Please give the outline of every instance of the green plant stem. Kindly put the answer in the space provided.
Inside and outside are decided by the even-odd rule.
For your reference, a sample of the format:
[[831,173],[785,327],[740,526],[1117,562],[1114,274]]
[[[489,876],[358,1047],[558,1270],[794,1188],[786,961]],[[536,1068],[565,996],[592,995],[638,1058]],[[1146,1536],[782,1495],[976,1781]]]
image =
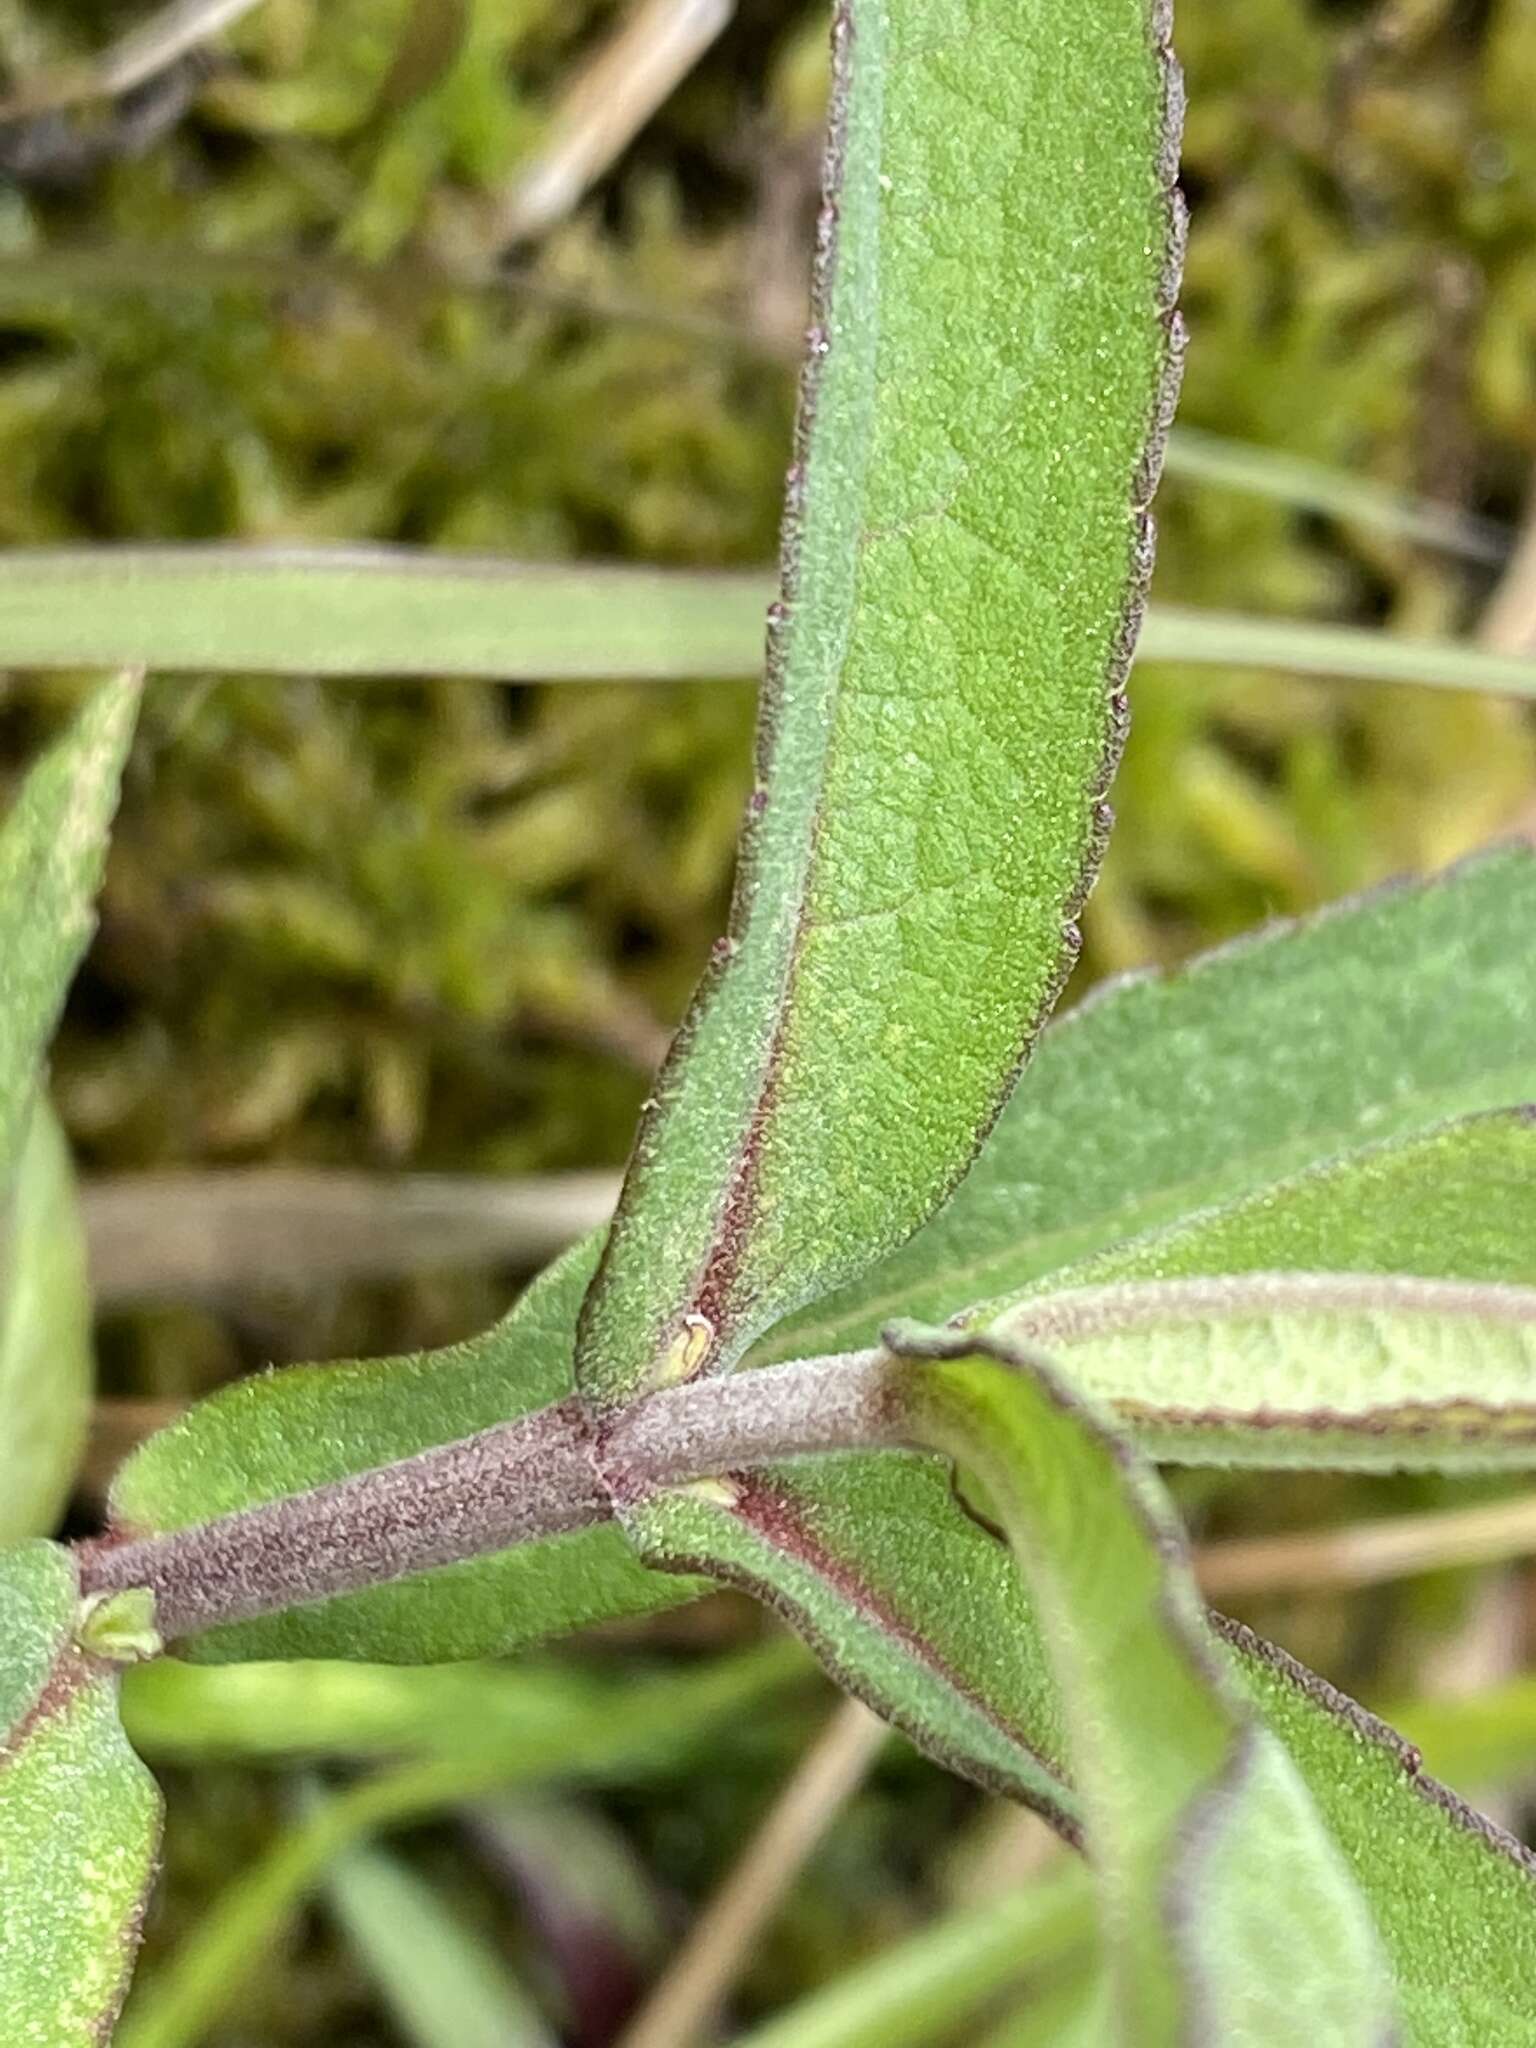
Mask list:
[[386,1466],[165,1535],[104,1543],[82,1553],[81,1582],[85,1594],[147,1586],[155,1595],[157,1626],[167,1640],[607,1521],[625,1490],[681,1483],[799,1454],[905,1442],[898,1404],[886,1394],[891,1362],[880,1351],[796,1362],[758,1372],[696,1381],[640,1401],[607,1426],[595,1427],[575,1399]]
[[1289,451],[1251,444],[1183,424],[1173,432],[1165,459],[1166,473],[1246,495],[1260,497],[1372,529],[1475,561],[1496,564],[1508,555],[1511,540],[1507,529],[1448,503],[1423,499]]

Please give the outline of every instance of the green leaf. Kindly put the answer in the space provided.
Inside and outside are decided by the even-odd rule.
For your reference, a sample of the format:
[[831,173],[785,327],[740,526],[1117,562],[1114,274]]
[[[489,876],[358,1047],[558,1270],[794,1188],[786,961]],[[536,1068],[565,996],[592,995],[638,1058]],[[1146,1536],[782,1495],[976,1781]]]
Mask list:
[[[1044,1618],[1002,1548],[957,1504],[950,1477],[939,1461],[902,1453],[809,1459],[673,1489],[638,1510],[632,1524],[652,1563],[710,1572],[761,1596],[805,1636],[837,1678],[950,1768],[1039,1808],[1068,1834],[1081,1829],[1084,1813],[1068,1775],[1075,1722],[1067,1716],[1043,1652]],[[1529,2041],[1536,2020],[1536,1861],[1420,1771],[1417,1756],[1371,1717],[1276,1650],[1229,1623],[1217,1624],[1233,1653],[1231,1674],[1282,1740],[1366,1899],[1387,1952],[1409,2048],[1506,2048]]]
[[[1350,1271],[1536,1286],[1536,1111],[1522,1107],[1484,1112],[1435,1126],[1426,1132],[1363,1148],[1136,1238],[1054,1276],[1053,1286],[1281,1271]],[[983,1304],[985,1315],[1012,1302]]]
[[1536,1098],[1536,996],[1528,940],[1536,921],[1536,856],[1516,845],[1473,860],[1426,884],[1382,890],[1297,923],[1278,924],[1165,975],[1124,979],[1095,994],[1045,1034],[1030,1071],[955,1197],[922,1233],[862,1280],[772,1333],[751,1355],[763,1361],[869,1345],[892,1314],[938,1322],[974,1303],[1017,1292],[1129,1241],[1368,1145],[1426,1131],[1444,1120]]
[[1065,1716],[1067,1748],[1099,1891],[1103,1948],[1115,1986],[1116,2038],[1132,2048],[1189,2040],[1378,2044],[1389,2032],[1390,1994],[1370,1918],[1282,1748],[1246,1711],[1204,1621],[1175,1516],[1157,1481],[1050,1370],[1016,1347],[968,1336],[913,1331],[891,1341],[912,1363],[902,1405],[917,1438],[966,1466],[984,1485],[1031,1591]]
[[[109,1499],[113,1530],[134,1536],[181,1528],[346,1476],[475,1432],[570,1396],[574,1318],[599,1248],[593,1240],[575,1249],[536,1281],[501,1324],[477,1339],[442,1351],[399,1358],[296,1367],[241,1381],[211,1397],[143,1445],[118,1473]],[[607,1524],[197,1636],[184,1647],[195,1660],[350,1656],[388,1662],[438,1662],[504,1651],[597,1620],[652,1611],[690,1597],[695,1589],[643,1570],[618,1528]]]
[[828,198],[784,547],[784,597],[771,633],[757,788],[731,923],[646,1115],[578,1345],[578,1384],[599,1405],[725,1365],[785,1311],[858,1270],[924,1222],[970,1162],[1059,986],[1106,821],[1100,803],[1121,739],[1119,696],[1149,557],[1147,513],[1170,382],[1170,309],[1178,226],[1171,181],[1176,96],[1161,24],[1144,0],[1085,0],[1064,29],[1048,6],[973,0],[865,0],[838,20]]
[[79,1601],[75,1568],[64,1550],[38,1541],[0,1554],[0,2002],[8,2042],[19,2048],[90,2048],[108,2037],[128,1976],[158,1839],[159,1803],[153,1781],[129,1749],[117,1716],[113,1666],[82,1652],[75,1638]]
[[380,1850],[354,1850],[338,1861],[328,1877],[325,1895],[405,2041],[415,2048],[554,2048],[554,2037],[535,2004],[490,1942],[404,1859]]
[[5,986],[0,1011],[0,1542],[48,1529],[63,1504],[83,1439],[93,1374],[84,1244],[64,1141],[38,1088],[43,1060],[68,988],[95,924],[92,908],[139,696],[135,680],[121,677],[96,689],[64,733],[29,771],[0,827],[0,952]]
[[1420,1769],[1419,1755],[1382,1723],[1274,1647],[1229,1621],[1221,1624],[1246,1693],[1292,1754],[1327,1825],[1353,1868],[1386,1943],[1403,2011],[1405,2048],[1516,2048],[1536,2037],[1536,1861],[1525,1847],[1467,1807]]
[[1016,1342],[1048,1345],[1083,1392],[1112,1407],[1150,1456],[1181,1463],[1372,1470],[1529,1468],[1536,1460],[1536,1289],[1353,1274],[1258,1274],[1077,1289],[1042,1297],[983,1325]]
[[0,1543],[47,1531],[56,1524],[74,1477],[87,1428],[94,1371],[86,1246],[66,1143],[46,1099],[38,1094],[33,1105],[0,1244]]
[[1524,1110],[1485,1115],[1360,1152],[1127,1243],[1060,1276],[1072,1283],[967,1310],[964,1322],[1050,1349],[1086,1392],[1112,1406],[1148,1454],[1177,1462],[1450,1469],[1531,1466],[1536,1459],[1536,1122]]
[[100,879],[124,759],[132,734],[139,692],[134,678],[121,677],[96,689],[67,731],[31,769],[0,829],[0,959],[5,962],[6,1000],[0,1008],[0,1181],[10,1182],[42,1059],[63,1004],[65,994],[95,924],[91,907]]

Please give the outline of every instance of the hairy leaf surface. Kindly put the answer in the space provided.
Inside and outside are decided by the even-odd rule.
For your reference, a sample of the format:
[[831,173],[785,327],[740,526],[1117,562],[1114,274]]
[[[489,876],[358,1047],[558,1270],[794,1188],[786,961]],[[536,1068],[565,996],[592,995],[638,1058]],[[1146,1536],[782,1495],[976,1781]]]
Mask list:
[[95,924],[91,907],[99,882],[124,759],[132,733],[138,698],[138,682],[125,676],[99,687],[71,725],[27,775],[0,829],[0,960],[4,965],[4,1002],[0,1006],[0,1185],[10,1181],[41,1062],[72,977]]
[[1353,1274],[1257,1273],[1064,1290],[1021,1306],[984,1325],[1017,1342],[1048,1345],[1083,1392],[1112,1407],[1148,1455],[1174,1462],[1375,1470],[1524,1468],[1536,1463],[1536,1289]]
[[1536,917],[1536,855],[1518,845],[1470,861],[1428,883],[1381,890],[1300,922],[1277,925],[1205,956],[1178,972],[1110,983],[1046,1033],[1030,1071],[955,1197],[915,1239],[856,1284],[776,1329],[752,1354],[761,1361],[872,1344],[893,1314],[940,1322],[971,1304],[1017,1292],[1111,1248],[1365,1146],[1425,1131],[1446,1119],[1536,1099],[1536,982],[1528,942]]
[[107,2038],[125,1987],[158,1839],[159,1799],[151,1777],[130,1751],[117,1717],[115,1670],[82,1648],[75,1637],[79,1604],[75,1568],[64,1550],[39,1541],[0,1553],[0,2006],[9,2048],[90,2048]]
[[34,1100],[0,1239],[0,1543],[46,1532],[57,1522],[75,1474],[88,1423],[94,1364],[85,1240],[66,1143],[46,1098],[39,1093]]
[[[1343,1271],[1536,1286],[1536,1112],[1521,1106],[1457,1119],[1416,1135],[1362,1148],[1129,1241],[1052,1277],[1051,1288],[1272,1271]],[[976,1310],[983,1319],[1029,1298],[1022,1293]]]
[[1364,1469],[1520,1467],[1536,1463],[1536,1119],[1522,1110],[1468,1118],[1414,1138],[1372,1147],[1130,1242],[1059,1277],[1057,1286],[966,1311],[963,1321],[1050,1348],[1085,1391],[1110,1404],[1148,1454],[1171,1461],[1344,1466]]
[[904,1394],[915,1434],[980,1477],[1032,1592],[1066,1717],[1067,1746],[1099,1887],[1104,1940],[1114,1988],[1115,2038],[1132,2048],[1197,2040],[1378,2045],[1390,2036],[1392,2003],[1375,1934],[1359,1895],[1282,1747],[1249,1713],[1204,1622],[1174,1511],[1155,1478],[1049,1369],[1019,1350],[963,1335],[914,1332],[893,1342],[915,1363]]
[[[654,1494],[631,1523],[653,1563],[709,1572],[758,1594],[800,1630],[839,1679],[950,1768],[1039,1808],[1070,1836],[1082,1832],[1085,1806],[1072,1780],[1080,1729],[1047,1664],[1048,1617],[1001,1547],[958,1503],[944,1465],[921,1455],[887,1454],[798,1461]],[[1408,2048],[1516,2048],[1536,2026],[1536,1867],[1528,1853],[1420,1771],[1416,1755],[1361,1710],[1276,1650],[1231,1624],[1217,1623],[1232,1653],[1231,1675],[1282,1741],[1365,1899],[1387,1952]],[[1085,1520],[1078,1532],[1085,1544],[1097,1524]]]
[[577,1380],[598,1406],[729,1363],[773,1320],[901,1241],[929,1216],[970,1162],[1059,986],[1104,828],[1101,800],[1121,736],[1120,698],[1150,553],[1147,511],[1168,404],[1178,215],[1171,185],[1177,97],[1162,21],[1144,0],[1088,0],[1063,26],[1041,0],[862,0],[838,13],[833,117],[811,344],[785,528],[782,603],[772,614],[760,761],[731,924],[646,1115],[601,1272],[584,1312]]

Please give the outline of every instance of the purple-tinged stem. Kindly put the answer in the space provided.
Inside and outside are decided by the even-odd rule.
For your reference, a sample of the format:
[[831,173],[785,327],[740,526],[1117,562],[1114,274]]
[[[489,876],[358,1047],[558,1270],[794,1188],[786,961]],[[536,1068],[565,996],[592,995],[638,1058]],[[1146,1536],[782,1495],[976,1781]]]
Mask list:
[[870,1352],[807,1361],[689,1384],[657,1393],[594,1430],[579,1400],[570,1398],[523,1418],[344,1479],[174,1532],[88,1548],[81,1555],[81,1584],[86,1594],[146,1587],[154,1593],[158,1631],[169,1640],[591,1526],[652,1486],[679,1483],[798,1455],[904,1442],[885,1354]]

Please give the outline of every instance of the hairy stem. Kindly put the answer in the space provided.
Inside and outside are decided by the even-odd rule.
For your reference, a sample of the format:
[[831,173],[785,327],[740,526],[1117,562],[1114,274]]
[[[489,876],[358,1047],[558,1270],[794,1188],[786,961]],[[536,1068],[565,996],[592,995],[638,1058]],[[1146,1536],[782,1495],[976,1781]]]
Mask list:
[[598,1429],[575,1398],[406,1459],[176,1532],[89,1547],[80,1558],[85,1593],[144,1587],[154,1592],[159,1632],[169,1640],[610,1520],[615,1505],[659,1484],[673,1484],[808,1453],[904,1442],[886,1354],[871,1352],[811,1360],[679,1386],[643,1400]]

